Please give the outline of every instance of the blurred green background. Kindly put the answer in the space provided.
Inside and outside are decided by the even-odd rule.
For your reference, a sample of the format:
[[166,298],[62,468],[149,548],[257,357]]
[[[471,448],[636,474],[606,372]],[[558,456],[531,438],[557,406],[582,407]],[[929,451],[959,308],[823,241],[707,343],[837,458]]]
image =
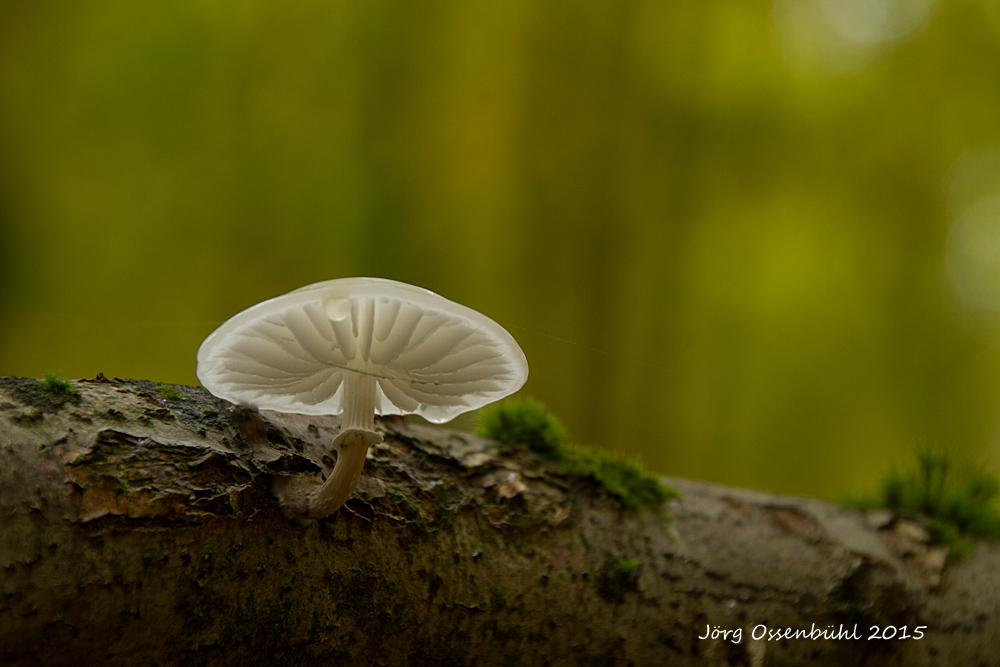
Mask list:
[[1000,100],[1000,5],[993,0],[680,0],[444,2],[203,0],[64,2],[0,0],[0,374],[127,377],[195,384],[195,353],[202,339],[228,317],[254,303],[312,282],[351,275],[383,276],[423,286],[494,317],[520,341],[532,369],[525,392],[547,402],[577,440],[640,456],[653,471],[826,498],[871,486],[886,467],[926,442],[948,446],[985,465],[996,463],[1000,420]]

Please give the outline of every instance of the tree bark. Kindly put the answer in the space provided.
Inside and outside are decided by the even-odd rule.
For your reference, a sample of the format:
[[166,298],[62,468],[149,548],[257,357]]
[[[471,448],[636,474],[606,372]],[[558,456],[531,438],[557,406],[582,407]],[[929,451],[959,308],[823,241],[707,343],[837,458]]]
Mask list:
[[[286,520],[269,489],[277,477],[331,472],[338,420],[237,408],[197,388],[99,378],[75,383],[79,396],[44,390],[36,380],[0,377],[0,664],[208,665],[351,664],[404,665],[996,665],[1000,638],[1000,546],[980,539],[969,556],[955,557],[931,543],[918,518],[863,513],[828,503],[668,478],[683,496],[666,507],[666,516],[627,510],[587,478],[575,477],[526,451],[466,434],[384,418],[377,423],[386,441],[371,448],[356,494],[333,516],[303,525]],[[777,639],[789,629],[812,635]]]

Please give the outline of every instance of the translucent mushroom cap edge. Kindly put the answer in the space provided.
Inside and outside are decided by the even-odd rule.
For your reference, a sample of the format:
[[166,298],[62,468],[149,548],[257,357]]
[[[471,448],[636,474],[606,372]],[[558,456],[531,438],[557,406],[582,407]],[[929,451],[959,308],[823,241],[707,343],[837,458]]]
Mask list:
[[[491,319],[474,310],[418,287],[381,278],[345,278],[313,284],[257,304],[231,318],[205,339],[199,350],[197,374],[203,385],[217,397],[259,408],[307,414],[342,415],[342,427],[332,445],[338,452],[337,466],[323,487],[337,486],[336,507],[327,497],[331,489],[278,493],[290,502],[310,505],[307,511],[292,510],[314,519],[331,513],[350,496],[360,474],[368,447],[382,439],[374,430],[374,415],[416,414],[438,424],[516,392],[528,378],[526,357],[511,335]],[[350,461],[352,470],[341,469]],[[311,496],[293,499],[295,494]]]

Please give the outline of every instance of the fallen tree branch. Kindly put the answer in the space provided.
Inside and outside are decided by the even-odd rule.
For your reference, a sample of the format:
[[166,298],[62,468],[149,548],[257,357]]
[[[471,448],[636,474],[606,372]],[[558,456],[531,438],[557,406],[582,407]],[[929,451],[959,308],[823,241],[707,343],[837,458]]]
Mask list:
[[666,507],[667,518],[626,509],[587,478],[574,476],[524,450],[460,433],[385,419],[378,423],[386,441],[372,448],[356,495],[332,517],[302,525],[286,520],[270,492],[274,479],[306,473],[329,473],[334,462],[328,448],[339,421],[237,408],[195,388],[99,378],[59,391],[21,378],[0,378],[0,658],[4,664],[213,665],[297,664],[468,665],[552,664],[721,665],[973,665],[994,663],[1000,640],[1000,546],[979,540],[970,555],[955,559],[933,544],[917,518],[863,513],[822,502],[668,478],[683,496]]

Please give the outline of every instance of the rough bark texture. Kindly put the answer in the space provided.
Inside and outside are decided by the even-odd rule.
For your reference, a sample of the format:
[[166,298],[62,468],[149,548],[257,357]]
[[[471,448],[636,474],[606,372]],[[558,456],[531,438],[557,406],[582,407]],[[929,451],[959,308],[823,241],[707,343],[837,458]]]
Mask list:
[[[150,382],[109,380],[79,381],[75,400],[41,388],[36,380],[0,377],[0,661],[4,664],[208,665],[349,664],[410,665],[612,664],[631,665],[996,665],[1000,636],[999,545],[981,540],[969,556],[945,560],[915,519],[861,513],[826,503],[671,479],[683,496],[666,507],[668,518],[626,510],[587,479],[568,475],[528,452],[464,434],[388,420],[378,422],[386,441],[372,448],[357,493],[329,519],[301,525],[286,521],[269,490],[275,476],[329,472],[334,462],[328,448],[339,422],[232,407],[197,388],[176,386],[176,397]],[[753,628],[813,630],[856,630],[861,639],[752,639]],[[741,631],[741,638],[702,638],[708,626]],[[894,639],[869,639],[875,625],[881,634],[897,633]]]

